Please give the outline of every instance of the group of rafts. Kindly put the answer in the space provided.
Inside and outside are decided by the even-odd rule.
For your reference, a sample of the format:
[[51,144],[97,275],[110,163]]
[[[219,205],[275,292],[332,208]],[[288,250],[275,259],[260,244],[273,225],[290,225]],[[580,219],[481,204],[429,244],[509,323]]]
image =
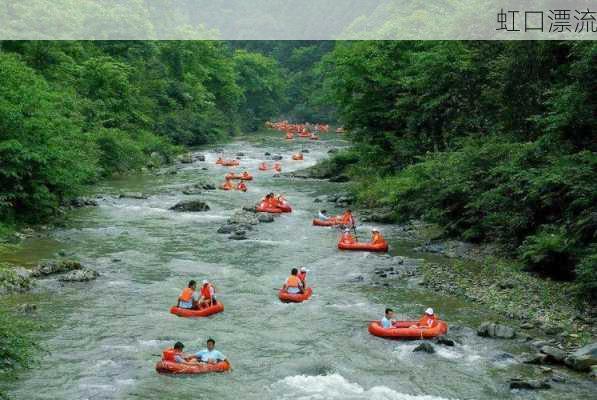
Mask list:
[[[188,374],[198,374],[210,372],[224,372],[230,370],[230,363],[219,351],[215,350],[215,341],[209,338],[206,349],[193,354],[183,353],[184,345],[179,342],[163,352],[162,359],[156,364],[156,370],[161,373]],[[447,323],[438,319],[430,307],[418,321],[398,321],[393,319],[394,311],[388,308],[381,320],[371,321],[367,330],[373,335],[389,339],[429,339],[446,334],[448,329]],[[356,235],[356,220],[349,208],[340,216],[328,216],[325,211],[320,211],[318,217],[312,220],[313,226],[332,227],[340,227],[342,231],[337,247],[341,250],[376,252],[388,252],[388,245],[378,228],[373,228],[370,242],[358,242]],[[204,280],[200,290],[196,290],[196,282],[191,280],[179,296],[177,304],[170,309],[170,313],[183,317],[206,317],[224,311],[224,306],[221,301],[216,300],[215,287],[209,281]],[[312,288],[307,285],[307,270],[302,267],[292,269],[290,274],[278,292],[279,300],[286,303],[300,303],[310,298],[313,292]],[[291,213],[293,208],[283,196],[269,193],[254,207],[257,212],[276,214]],[[247,190],[245,182],[254,178],[246,171],[240,174],[227,173],[226,182],[220,187],[224,190]],[[283,121],[270,124],[269,127],[288,132],[303,132],[307,129],[305,125],[294,125]],[[225,160],[220,157],[215,163],[224,166],[235,167],[240,165],[239,160]],[[328,132],[328,125],[315,125],[318,132]],[[259,165],[260,171],[266,171],[270,168],[265,162]],[[303,160],[303,153],[293,154],[293,160]],[[280,163],[275,163],[273,168],[274,172],[281,172]],[[233,179],[241,181],[235,187],[232,183]]]

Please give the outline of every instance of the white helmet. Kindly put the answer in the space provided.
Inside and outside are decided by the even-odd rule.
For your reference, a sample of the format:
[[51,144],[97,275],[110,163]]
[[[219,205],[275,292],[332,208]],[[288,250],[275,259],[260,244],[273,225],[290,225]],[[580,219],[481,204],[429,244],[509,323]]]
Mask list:
[[207,280],[203,280],[202,283],[203,285],[208,284],[209,284],[209,281]]
[[372,232],[380,232],[380,230],[378,228],[374,227],[373,229],[372,227]]
[[301,267],[300,270],[302,272],[308,272],[308,271],[305,267]]
[[427,308],[425,312],[425,314],[430,315],[434,315],[434,312],[432,308]]

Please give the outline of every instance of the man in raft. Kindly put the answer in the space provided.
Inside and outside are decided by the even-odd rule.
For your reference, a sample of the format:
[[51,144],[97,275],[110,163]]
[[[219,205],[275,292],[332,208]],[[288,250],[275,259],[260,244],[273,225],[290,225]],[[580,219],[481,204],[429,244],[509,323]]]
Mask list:
[[380,232],[378,228],[373,228],[372,231],[372,237],[371,244],[382,244],[386,243],[385,239],[384,238]]
[[303,292],[303,285],[301,281],[298,277],[298,269],[294,267],[291,271],[291,275],[287,279],[283,285],[282,290],[290,294],[299,294]]
[[320,210],[318,213],[318,219],[323,220],[321,221],[325,221],[331,218],[330,217],[329,215],[328,215],[326,210]]
[[237,186],[237,190],[244,192],[246,192],[248,188],[247,188],[246,184],[242,181],[240,181]]
[[228,178],[226,178],[226,180],[224,184],[222,184],[222,189],[227,190],[231,190],[233,187],[233,185],[230,179]]
[[162,355],[162,359],[165,361],[173,362],[181,364],[189,364],[189,365],[193,364],[192,362],[188,363],[187,359],[193,356],[188,356],[183,353],[184,345],[180,342],[176,342],[173,348],[170,348],[163,351]]
[[412,326],[414,328],[430,328],[434,325],[436,321],[436,317],[432,308],[426,308],[425,312],[421,318],[419,320],[416,325]]
[[195,309],[199,308],[198,302],[200,297],[196,290],[196,281],[191,279],[188,283],[187,288],[183,289],[178,299],[177,307],[181,308],[190,309]]
[[247,171],[244,171],[242,174],[242,178],[245,179],[250,179],[251,177]]
[[219,351],[215,349],[215,340],[210,337],[207,341],[207,348],[200,351],[189,358],[196,360],[197,362],[201,362],[210,364],[214,364],[221,361],[226,361],[226,357]]
[[213,305],[217,303],[215,295],[215,289],[213,285],[207,280],[203,280],[202,285],[200,292],[200,298],[198,302],[199,307],[208,307]]
[[343,225],[347,228],[353,228],[356,226],[356,222],[354,218],[350,209],[346,209],[346,210],[340,218],[342,226]]
[[395,315],[394,311],[390,308],[386,308],[385,311],[385,316],[380,321],[382,327],[386,329],[392,328],[395,322],[396,322],[394,319]]
[[342,234],[340,241],[345,244],[351,244],[356,243],[356,241],[352,234],[349,228],[345,228]]
[[299,273],[297,275],[298,278],[302,284],[303,289],[304,291],[307,287],[306,280],[308,270],[304,267],[300,267]]

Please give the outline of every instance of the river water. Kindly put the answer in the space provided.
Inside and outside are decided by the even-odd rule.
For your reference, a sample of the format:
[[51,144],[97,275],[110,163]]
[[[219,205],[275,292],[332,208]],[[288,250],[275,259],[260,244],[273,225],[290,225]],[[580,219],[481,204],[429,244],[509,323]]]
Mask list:
[[[398,265],[395,256],[424,257],[411,251],[415,244],[404,240],[396,227],[380,225],[393,248],[391,255],[340,252],[336,248],[338,231],[310,226],[319,204],[313,202],[314,196],[341,191],[341,184],[277,177],[256,170],[266,151],[283,155],[283,171],[304,168],[327,156],[327,149],[347,144],[333,134],[318,142],[285,142],[276,135],[237,141],[223,147],[228,157],[243,151],[241,164],[255,176],[248,193],[213,191],[194,196],[182,195],[182,187],[207,178],[219,185],[227,169],[213,164],[218,154],[211,149],[202,149],[208,160],[180,166],[177,175],[134,175],[101,184],[95,191],[104,196],[97,207],[71,211],[64,227],[51,231],[48,239],[30,240],[12,259],[28,265],[62,250],[102,274],[93,282],[60,285],[55,279],[43,280],[32,294],[10,297],[7,302],[29,301],[38,304],[38,317],[47,328],[39,334],[41,348],[38,365],[20,375],[17,381],[1,384],[14,399],[396,399],[405,400],[526,398],[530,399],[593,398],[595,386],[565,371],[557,372],[576,384],[554,384],[551,390],[536,392],[509,391],[507,378],[537,374],[508,356],[518,353],[523,345],[516,341],[496,341],[476,337],[466,326],[475,327],[487,316],[479,306],[425,291],[414,280],[394,281],[387,288],[372,275],[373,268]],[[415,318],[429,305],[453,326],[459,325],[463,343],[454,347],[436,346],[436,354],[412,353],[417,342],[392,342],[368,335],[366,321],[380,318],[386,305],[393,306],[401,317]],[[161,351],[180,339],[189,351],[202,348],[207,338],[212,336],[234,367],[231,373],[184,377],[158,375],[153,368]],[[256,202],[267,191],[284,192],[294,207],[294,213],[277,216],[274,223],[258,225],[246,241],[233,241],[215,232],[238,207]],[[188,280],[212,279],[225,306],[225,312],[205,319],[184,319],[167,312]],[[297,265],[307,265],[314,296],[304,304],[281,304],[275,290]],[[204,199],[212,209],[202,213],[178,213],[167,209],[182,199]],[[145,200],[117,198],[120,191],[139,191],[151,196]],[[310,149],[303,162],[291,161],[290,154],[302,148]],[[365,236],[370,225],[364,224],[359,233]]]

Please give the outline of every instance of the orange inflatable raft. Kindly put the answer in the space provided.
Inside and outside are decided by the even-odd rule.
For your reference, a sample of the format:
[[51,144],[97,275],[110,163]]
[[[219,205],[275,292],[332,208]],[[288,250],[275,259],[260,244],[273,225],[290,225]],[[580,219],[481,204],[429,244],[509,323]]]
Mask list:
[[224,306],[222,302],[218,301],[217,303],[211,306],[198,309],[187,309],[174,306],[170,308],[170,313],[182,317],[206,317],[224,311]]
[[299,160],[303,160],[304,158],[303,154],[302,153],[292,154],[292,159],[297,161]]
[[262,212],[278,214],[283,212],[280,208],[274,207],[264,202],[263,202],[258,205],[255,208],[257,212]]
[[261,171],[267,171],[269,168],[267,164],[265,163],[261,163],[258,168]]
[[305,292],[304,293],[296,294],[291,294],[285,291],[281,290],[279,290],[278,296],[281,301],[287,303],[300,303],[310,298],[312,294],[312,288],[307,288]]
[[253,176],[249,175],[238,174],[238,175],[233,173],[229,173],[225,175],[225,179],[238,180],[249,180],[249,181],[253,179]]
[[337,219],[332,217],[327,220],[315,219],[313,219],[312,224],[315,226],[327,226],[325,227],[341,225],[341,221]]
[[230,370],[230,363],[227,361],[221,361],[214,364],[202,363],[194,365],[182,364],[170,361],[161,360],[157,363],[155,368],[158,373],[181,374],[202,374],[216,372],[225,372]]
[[380,321],[375,321],[371,322],[368,328],[369,333],[375,336],[390,339],[418,340],[423,339],[429,339],[444,335],[447,333],[448,329],[447,323],[441,320],[437,320],[432,327],[426,328],[419,327],[411,328],[412,325],[417,325],[417,321],[397,321],[392,328],[382,328]]
[[387,242],[377,243],[379,244],[356,242],[352,243],[340,241],[338,244],[338,249],[343,250],[361,251],[378,252],[388,252],[388,246]]
[[224,160],[220,165],[229,167],[236,166],[240,165],[240,161],[238,160]]
[[233,186],[230,184],[224,183],[218,187],[222,190],[228,191],[233,189]]

